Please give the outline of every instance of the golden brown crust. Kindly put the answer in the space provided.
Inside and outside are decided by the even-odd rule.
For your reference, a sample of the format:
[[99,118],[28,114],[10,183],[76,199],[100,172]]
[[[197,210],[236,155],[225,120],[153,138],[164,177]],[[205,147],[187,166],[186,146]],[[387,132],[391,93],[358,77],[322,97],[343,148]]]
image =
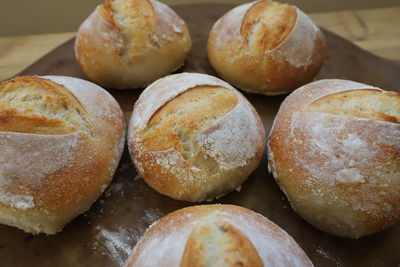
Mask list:
[[75,52],[78,63],[85,74],[90,79],[104,86],[121,89],[142,87],[161,77],[166,75],[180,67],[188,54],[191,46],[190,35],[184,22],[174,11],[164,4],[155,0],[108,0],[102,5],[98,6],[79,28],[75,45]]
[[268,143],[269,151],[269,167],[280,186],[288,197],[293,207],[301,216],[320,229],[336,235],[354,238],[380,231],[396,223],[400,217],[400,210],[397,204],[400,199],[400,172],[398,168],[400,161],[400,143],[398,118],[400,102],[398,93],[384,91],[367,85],[341,80],[321,80],[307,85],[295,91],[283,103],[276,117]]
[[108,23],[114,27],[118,27],[115,22],[113,12],[112,4],[113,0],[106,0],[102,6],[100,8],[100,13],[104,20]]
[[231,266],[254,267],[262,267],[263,264],[256,250],[250,240],[239,230],[227,222],[220,222],[210,222],[203,224],[196,225],[189,236],[186,244],[181,263],[181,267]]
[[[215,87],[199,86],[188,90],[179,95],[175,98],[167,103],[152,116],[148,124],[146,131],[142,133],[143,137],[143,144],[146,149],[153,151],[166,150],[172,148],[178,149],[182,153],[188,153],[190,149],[190,144],[185,148],[183,147],[186,142],[185,138],[189,138],[198,133],[203,131],[234,108],[237,104],[237,96],[232,92],[222,87]],[[172,116],[175,113],[183,114],[180,117]]]
[[87,113],[77,98],[62,86],[51,81],[31,76],[22,76],[6,81],[0,84],[0,131],[5,131],[40,134],[66,134],[74,132],[78,130],[88,131]]
[[281,94],[289,92],[305,83],[310,82],[320,70],[324,58],[325,44],[322,33],[304,13],[293,6],[267,1],[258,1],[236,7],[218,20],[214,25],[209,36],[207,49],[209,58],[212,65],[223,79],[246,91],[270,95]]
[[[313,266],[305,253],[289,235],[276,225],[263,216],[252,211],[238,206],[216,204],[218,205],[201,205],[189,207],[175,211],[160,219],[150,227],[137,243],[127,261],[125,266],[157,266],[161,261],[166,267],[189,263],[185,261],[192,259],[206,260],[214,254],[220,254],[217,258],[227,256],[227,260],[233,260],[239,256],[243,259],[248,259],[255,266],[286,266]],[[193,251],[192,245],[196,246],[207,243],[207,248],[199,247],[200,251]],[[214,242],[222,241],[222,245],[213,246]],[[224,229],[225,233],[216,232],[220,227]],[[211,230],[211,234],[202,233],[202,230]],[[197,241],[193,235],[199,236]],[[220,264],[219,266],[232,266]],[[231,250],[232,246],[236,248]]]
[[[122,112],[115,100],[107,93],[99,87],[91,83],[74,78],[55,76],[33,77],[14,78],[12,87],[7,81],[4,87],[15,95],[11,104],[18,100],[19,109],[15,111],[26,115],[22,107],[34,105],[23,96],[36,95],[39,91],[43,96],[43,103],[48,104],[47,111],[41,113],[39,108],[35,110],[37,116],[43,115],[42,120],[46,121],[46,116],[53,116],[60,120],[60,124],[65,124],[71,118],[71,114],[75,116],[80,115],[85,117],[79,123],[84,124],[87,129],[75,123],[75,131],[70,126],[65,133],[62,127],[53,132],[48,124],[48,131],[44,131],[40,128],[31,128],[27,131],[14,131],[16,128],[2,128],[0,132],[0,145],[4,161],[0,160],[0,221],[35,234],[41,232],[49,234],[53,234],[61,230],[66,223],[89,208],[92,203],[98,198],[110,181],[121,156],[124,137],[124,124]],[[59,109],[59,102],[67,104],[65,109]],[[27,121],[32,121],[32,117],[26,116]],[[23,117],[18,115],[15,120]]]
[[256,51],[258,49],[256,56],[261,57],[263,53],[276,47],[285,39],[286,39],[295,26],[297,15],[296,9],[293,6],[270,1],[260,1],[253,5],[247,12],[242,22],[240,30],[243,39],[247,41],[248,49],[252,52],[252,46],[254,46]]
[[382,92],[381,90],[371,89],[361,89],[356,90],[350,90],[328,95],[318,99],[309,105],[307,111],[312,112],[322,112],[332,114],[362,118],[367,118],[372,120],[392,122],[395,123],[400,123],[400,95],[395,92]]
[[171,75],[157,81],[147,88],[136,103],[131,119],[128,134],[128,146],[139,175],[153,188],[159,192],[176,199],[191,201],[201,201],[214,198],[233,190],[243,182],[257,166],[262,156],[264,148],[265,132],[261,121],[257,113],[248,101],[237,91],[228,84],[211,76],[191,73]]

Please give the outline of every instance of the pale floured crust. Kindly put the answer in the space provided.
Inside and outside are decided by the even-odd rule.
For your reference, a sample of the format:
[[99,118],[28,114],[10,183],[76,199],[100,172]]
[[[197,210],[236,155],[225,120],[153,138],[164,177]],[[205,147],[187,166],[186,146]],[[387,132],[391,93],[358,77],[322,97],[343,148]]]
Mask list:
[[133,160],[140,176],[144,178],[149,185],[159,192],[176,199],[192,201],[201,201],[219,196],[233,190],[243,182],[257,166],[262,156],[265,140],[265,132],[260,118],[249,102],[238,92],[228,84],[214,77],[204,74],[184,73],[166,77],[155,82],[144,91],[135,105],[128,131],[128,143]]
[[275,95],[289,92],[313,79],[321,68],[324,57],[325,46],[324,39],[320,30],[302,11],[293,6],[270,1],[257,1],[236,7],[219,19],[212,28],[208,42],[208,55],[211,63],[216,70],[225,80],[246,91],[270,95]]
[[75,52],[77,60],[82,70],[89,79],[103,86],[121,89],[143,87],[157,79],[168,74],[181,66],[186,58],[191,47],[191,39],[187,28],[184,22],[171,8],[160,2],[153,0],[108,0],[102,5],[98,6],[79,28],[75,45]]
[[[150,227],[136,245],[126,264],[127,267],[140,266],[159,266],[160,261],[165,266],[184,266],[188,263],[195,264],[185,266],[195,266],[200,263],[205,263],[198,266],[314,266],[303,251],[293,239],[284,231],[276,225],[261,215],[241,207],[230,205],[204,205],[202,206],[194,206],[176,211],[162,218]],[[189,258],[196,259],[196,262],[188,262]],[[199,249],[193,250],[193,245]]]
[[380,231],[396,223],[400,216],[400,209],[398,205],[400,198],[400,94],[393,92],[387,92],[368,85],[342,80],[322,80],[299,88],[284,101],[274,122],[269,141],[269,167],[277,181],[290,200],[292,206],[300,215],[320,229],[336,235],[355,238]]
[[[56,76],[27,76],[17,78],[4,82],[0,89],[0,117],[7,127],[2,127],[0,131],[0,148],[2,152],[0,159],[0,222],[20,228],[27,232],[53,234],[61,230],[64,225],[79,214],[87,210],[106,188],[112,177],[117,166],[123,149],[125,125],[121,109],[114,99],[101,88],[89,82],[75,78]],[[21,120],[27,126],[22,128]],[[3,102],[6,98],[8,105]]]

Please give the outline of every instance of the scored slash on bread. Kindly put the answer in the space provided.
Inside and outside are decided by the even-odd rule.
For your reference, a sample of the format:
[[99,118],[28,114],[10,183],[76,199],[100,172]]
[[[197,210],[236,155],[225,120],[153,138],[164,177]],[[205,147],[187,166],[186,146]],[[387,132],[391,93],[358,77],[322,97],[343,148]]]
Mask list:
[[279,4],[272,2],[259,1],[253,4],[247,11],[241,23],[240,32],[242,37],[247,45],[249,52],[257,57],[261,60],[263,60],[265,51],[269,51],[273,49],[283,42],[289,35],[292,31],[295,25],[297,17],[297,12],[295,7],[287,4]]
[[125,133],[125,124],[122,112],[117,102],[103,89],[92,83],[71,77],[51,76],[27,76],[14,78],[0,84],[0,219],[0,223],[14,226],[34,234],[42,233],[53,234],[61,230],[65,224],[81,213],[87,210],[105,189],[111,180],[122,153]]
[[379,121],[384,121],[396,123],[400,123],[400,108],[399,101],[400,97],[398,93],[384,91],[377,89],[364,88],[366,89],[355,89],[331,94],[316,100],[308,106],[307,111],[312,112],[318,112],[325,113],[369,119]]
[[196,224],[188,238],[180,267],[222,266],[262,267],[264,266],[256,250],[250,240],[239,230],[227,222],[222,221],[222,222],[210,220],[212,221]]
[[10,80],[2,85],[0,89],[0,131],[43,134],[67,134],[79,130],[90,134],[89,126],[87,120],[87,112],[76,97],[62,86],[54,82],[36,77],[26,76]]

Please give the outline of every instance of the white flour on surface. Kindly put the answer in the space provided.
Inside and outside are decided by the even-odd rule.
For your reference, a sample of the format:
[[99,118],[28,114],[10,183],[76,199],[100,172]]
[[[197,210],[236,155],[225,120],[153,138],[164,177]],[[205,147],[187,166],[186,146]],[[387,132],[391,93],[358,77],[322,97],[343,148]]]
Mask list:
[[135,244],[140,238],[145,231],[148,226],[158,220],[163,214],[159,209],[145,209],[142,219],[145,225],[144,227],[140,227],[133,229],[128,230],[128,229],[117,228],[115,232],[102,227],[96,226],[98,232],[96,236],[96,242],[92,248],[97,251],[99,243],[105,250],[104,254],[110,257],[111,260],[121,266],[123,266],[126,260],[131,253]]
[[142,218],[144,222],[148,225],[149,225],[153,223],[163,216],[163,213],[158,209],[147,209],[144,211],[145,213]]
[[329,253],[323,250],[319,247],[320,248],[317,248],[316,252],[320,255],[324,257],[326,259],[332,262],[337,266],[339,266],[337,267],[342,266],[342,265],[339,260],[336,259]]
[[123,265],[128,256],[131,252],[133,248],[133,244],[136,242],[130,236],[126,230],[120,229],[115,232],[108,230],[104,228],[96,227],[99,231],[96,237],[97,241],[102,245],[103,245],[106,250],[106,254],[112,258],[116,262],[121,266]]

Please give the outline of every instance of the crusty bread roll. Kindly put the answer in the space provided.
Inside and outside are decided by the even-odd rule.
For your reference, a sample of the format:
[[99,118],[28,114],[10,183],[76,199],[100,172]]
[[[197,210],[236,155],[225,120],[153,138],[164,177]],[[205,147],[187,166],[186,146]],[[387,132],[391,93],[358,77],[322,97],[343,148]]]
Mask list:
[[227,13],[216,22],[211,31],[208,42],[208,54],[211,64],[224,80],[241,89],[251,92],[269,95],[273,95],[287,93],[304,84],[311,81],[318,73],[323,62],[325,46],[323,35],[316,25],[311,21],[309,17],[296,7],[286,4],[269,1],[257,1],[238,6]]
[[214,198],[233,190],[242,184],[258,165],[261,159],[265,145],[265,133],[261,120],[252,105],[236,90],[228,84],[214,77],[205,74],[183,73],[163,78],[150,85],[141,95],[135,105],[128,130],[128,146],[138,173],[149,185],[160,193],[176,199],[196,202]]
[[122,112],[116,101],[103,89],[92,83],[71,77],[51,76],[23,76],[0,83],[0,222],[34,234],[40,233],[53,234],[61,230],[66,223],[89,208],[92,203],[96,200],[108,185],[118,164],[123,149],[125,124]]
[[75,44],[75,50],[76,58],[83,72],[90,80],[103,86],[121,89],[143,87],[157,79],[168,74],[182,66],[191,48],[191,39],[187,28],[183,20],[170,8],[164,4],[155,0],[106,0],[104,4],[98,6],[92,14],[83,22],[78,31]]
[[138,266],[142,267],[163,266],[167,267],[172,266],[191,267],[204,266],[202,267],[220,266],[224,267],[237,266],[249,267],[270,266],[313,266],[306,254],[286,232],[266,218],[259,214],[244,208],[232,205],[217,205],[194,206],[178,210],[160,219],[150,227],[137,243],[126,263],[126,267]]
[[371,86],[346,80],[321,80],[301,87],[291,94],[283,103],[275,119],[269,140],[269,167],[280,186],[287,196],[293,208],[304,218],[312,224],[322,230],[338,236],[355,238],[380,231],[396,223],[400,216],[400,94],[381,90]]

